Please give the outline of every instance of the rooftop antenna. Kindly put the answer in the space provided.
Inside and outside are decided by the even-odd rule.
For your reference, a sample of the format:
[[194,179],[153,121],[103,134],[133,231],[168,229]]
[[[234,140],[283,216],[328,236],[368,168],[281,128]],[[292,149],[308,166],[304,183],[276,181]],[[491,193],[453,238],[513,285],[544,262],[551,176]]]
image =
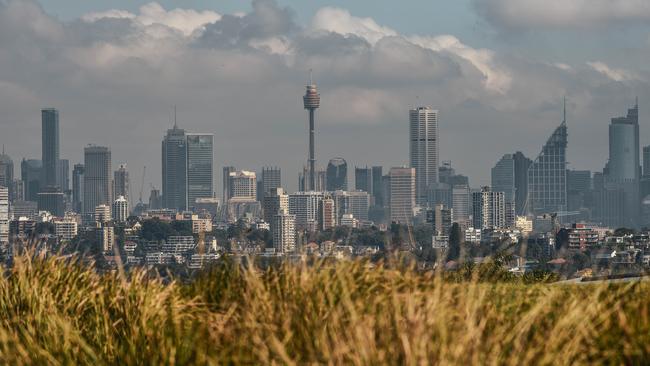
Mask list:
[[177,129],[177,116],[176,105],[174,105],[174,129]]
[[563,121],[566,125],[566,97],[565,95],[563,102],[564,106],[563,111]]

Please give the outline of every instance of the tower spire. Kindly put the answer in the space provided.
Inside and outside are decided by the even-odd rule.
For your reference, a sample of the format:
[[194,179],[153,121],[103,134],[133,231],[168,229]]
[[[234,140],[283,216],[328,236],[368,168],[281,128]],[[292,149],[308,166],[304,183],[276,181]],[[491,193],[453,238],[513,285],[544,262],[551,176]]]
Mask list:
[[174,129],[177,129],[177,112],[176,105],[174,105]]
[[309,70],[310,84],[308,85],[314,85],[313,82],[313,69],[310,68]]
[[563,103],[563,123],[566,124],[566,114],[567,116],[566,107],[566,96],[564,96]]

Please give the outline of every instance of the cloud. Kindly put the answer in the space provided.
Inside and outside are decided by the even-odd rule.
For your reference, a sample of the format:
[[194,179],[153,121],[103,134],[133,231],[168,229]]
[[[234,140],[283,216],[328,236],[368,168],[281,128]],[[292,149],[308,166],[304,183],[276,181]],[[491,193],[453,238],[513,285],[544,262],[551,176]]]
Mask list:
[[151,2],[139,8],[139,14],[134,14],[124,10],[114,9],[103,12],[96,12],[87,14],[82,16],[82,20],[92,23],[104,19],[130,19],[143,26],[162,25],[172,28],[181,32],[187,36],[200,29],[207,24],[217,21],[221,18],[220,14],[213,11],[198,11],[190,9],[175,9],[167,11],[159,4],[155,2]]
[[598,28],[609,25],[616,24],[620,25],[646,23],[650,21],[650,3],[646,0],[474,0],[474,5],[480,15],[493,25],[499,28],[508,29],[522,29],[545,28],[551,29],[562,28]]
[[606,76],[611,80],[619,82],[623,81],[636,80],[640,77],[634,73],[630,71],[618,68],[612,68],[606,64],[602,62],[597,61],[595,62],[587,62],[587,65],[594,69],[596,71]]
[[490,166],[504,153],[519,149],[533,156],[561,118],[561,99],[566,94],[574,107],[570,110],[572,163],[599,168],[606,159],[598,147],[609,115],[623,109],[630,95],[650,100],[648,77],[641,71],[611,62],[569,64],[547,60],[543,62],[502,50],[472,47],[456,36],[444,34],[403,34],[371,19],[352,15],[348,10],[330,7],[319,10],[305,27],[296,21],[293,10],[270,0],[254,0],[251,12],[220,16],[218,10],[166,9],[150,3],[134,13],[116,9],[65,22],[50,15],[32,0],[0,0],[0,129],[0,138],[14,157],[38,157],[39,107],[52,106],[61,109],[62,157],[81,162],[83,146],[89,142],[111,146],[115,163],[127,161],[135,177],[146,164],[148,181],[157,186],[160,179],[160,140],[171,123],[172,105],[178,105],[179,124],[190,131],[215,133],[215,165],[231,165],[253,170],[265,165],[280,165],[288,189],[295,189],[297,173],[305,162],[306,140],[305,114],[301,98],[311,68],[323,99],[317,114],[317,157],[321,163],[333,156],[344,156],[352,165],[379,164],[393,166],[408,162],[407,125],[408,108],[428,104],[441,110],[441,158],[453,160],[458,171],[471,175],[476,186],[487,181]]

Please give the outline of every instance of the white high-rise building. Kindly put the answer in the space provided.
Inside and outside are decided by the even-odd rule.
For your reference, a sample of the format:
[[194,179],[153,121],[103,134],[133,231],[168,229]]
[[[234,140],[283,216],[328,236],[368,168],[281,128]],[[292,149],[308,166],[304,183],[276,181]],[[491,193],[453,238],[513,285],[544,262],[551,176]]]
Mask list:
[[427,202],[429,187],[438,182],[439,149],[438,136],[438,111],[428,107],[419,107],[409,111],[410,122],[410,167],[415,169],[416,173],[416,198],[417,204],[424,204]]
[[113,202],[112,209],[112,217],[115,222],[126,222],[129,214],[129,207],[127,199],[123,196],[119,196],[118,199]]
[[245,171],[237,171],[229,173],[229,182],[228,187],[229,191],[228,193],[229,199],[234,198],[256,200],[257,198],[257,181],[255,172]]
[[416,172],[415,168],[391,168],[389,172],[390,181],[389,186],[389,196],[390,220],[397,223],[408,224],[412,223],[413,212],[416,202]]
[[5,246],[9,243],[9,192],[7,187],[0,186],[0,245]]
[[94,217],[96,223],[105,223],[110,221],[112,217],[111,214],[111,206],[103,204],[96,206],[95,211]]
[[490,187],[483,187],[480,192],[473,192],[473,220],[474,228],[481,229],[491,229],[506,228],[506,208],[504,194],[503,192],[495,192],[490,189]]
[[324,198],[324,192],[319,192],[310,191],[308,192],[297,192],[289,195],[289,213],[296,216],[295,221],[296,228],[301,229],[306,229],[315,225],[318,225],[319,219],[319,209]]
[[277,253],[290,253],[295,251],[296,247],[296,233],[295,228],[296,216],[289,214],[284,210],[279,211],[274,217],[272,226],[273,244]]

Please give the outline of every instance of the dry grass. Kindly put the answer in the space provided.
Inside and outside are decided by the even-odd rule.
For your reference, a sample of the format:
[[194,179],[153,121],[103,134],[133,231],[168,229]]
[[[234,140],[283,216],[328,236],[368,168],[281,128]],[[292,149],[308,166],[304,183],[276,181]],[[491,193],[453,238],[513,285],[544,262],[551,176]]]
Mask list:
[[0,363],[5,364],[87,364],[98,365],[169,364],[355,364],[359,365],[490,364],[526,365],[531,364],[647,364],[650,353],[650,285],[644,283],[582,286],[448,281],[437,275],[383,267],[371,268],[362,262],[283,267],[265,271],[241,270],[236,266],[225,264],[204,273],[190,284],[165,284],[140,272],[131,273],[128,280],[116,273],[101,275],[82,265],[59,258],[42,259],[22,256],[0,281]]

